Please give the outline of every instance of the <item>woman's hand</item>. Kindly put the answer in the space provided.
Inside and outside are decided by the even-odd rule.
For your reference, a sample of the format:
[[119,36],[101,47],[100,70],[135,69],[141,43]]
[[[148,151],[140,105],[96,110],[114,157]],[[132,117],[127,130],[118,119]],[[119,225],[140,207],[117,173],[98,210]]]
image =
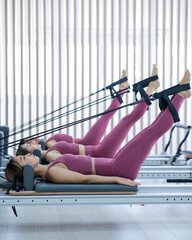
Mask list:
[[132,181],[132,180],[124,178],[118,177],[117,178],[117,183],[120,184],[131,186],[141,185],[141,183]]

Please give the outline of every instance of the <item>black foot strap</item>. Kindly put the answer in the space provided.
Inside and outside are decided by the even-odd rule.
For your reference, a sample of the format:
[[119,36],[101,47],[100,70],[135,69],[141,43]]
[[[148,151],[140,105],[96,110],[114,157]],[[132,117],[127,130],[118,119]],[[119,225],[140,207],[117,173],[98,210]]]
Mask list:
[[125,77],[121,79],[120,79],[117,81],[107,86],[106,89],[110,89],[117,85],[118,85],[128,80],[128,79],[129,78]]
[[159,99],[159,106],[161,110],[165,110],[168,106],[171,112],[174,119],[174,122],[178,122],[180,121],[178,113],[168,96],[168,95],[172,95],[177,93],[183,91],[190,89],[190,84],[179,85],[179,84],[175,86],[167,89],[161,92],[153,94],[154,99]]
[[157,75],[150,77],[134,84],[133,85],[133,92],[135,92],[136,101],[137,99],[138,101],[137,97],[137,93],[139,92],[142,98],[143,97],[144,97],[146,102],[148,106],[152,104],[148,97],[148,96],[143,88],[147,87],[149,84],[151,82],[158,79],[158,75]]
[[[120,95],[121,93],[119,92],[123,92],[122,93],[124,92],[120,90],[118,93],[114,88],[114,86],[115,86],[124,82],[128,80],[128,78],[126,77],[123,78],[113,83],[106,87],[106,89],[109,89],[110,91],[112,99],[113,98],[117,97],[117,98],[119,101],[121,105],[123,102],[123,101]],[[127,89],[129,89],[128,87]]]

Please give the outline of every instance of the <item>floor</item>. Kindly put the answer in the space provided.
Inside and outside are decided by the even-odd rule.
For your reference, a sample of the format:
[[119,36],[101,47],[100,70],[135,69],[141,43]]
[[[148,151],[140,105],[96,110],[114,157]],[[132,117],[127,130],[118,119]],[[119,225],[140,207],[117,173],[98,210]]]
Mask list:
[[[188,240],[192,239],[192,205],[144,205],[146,206],[135,205],[131,206],[127,205],[68,205],[54,206],[17,206],[18,217],[15,217],[11,207],[1,207],[0,214],[0,240],[54,240],[107,240],[108,237],[111,240]],[[166,184],[165,180],[161,180],[151,181],[142,179],[142,185],[152,184]]]
[[71,205],[67,206],[24,206],[17,207],[18,217],[15,217],[10,207],[2,207],[0,213],[0,240],[17,240],[47,239],[45,240],[53,239],[57,240],[62,239],[70,240],[74,239],[83,240],[94,240],[98,239],[100,240],[110,238],[110,240],[132,239],[137,240],[158,240],[162,239],[171,240],[188,240],[192,238],[192,205],[155,205],[139,206],[135,205],[131,207],[126,205],[84,205],[74,206]]

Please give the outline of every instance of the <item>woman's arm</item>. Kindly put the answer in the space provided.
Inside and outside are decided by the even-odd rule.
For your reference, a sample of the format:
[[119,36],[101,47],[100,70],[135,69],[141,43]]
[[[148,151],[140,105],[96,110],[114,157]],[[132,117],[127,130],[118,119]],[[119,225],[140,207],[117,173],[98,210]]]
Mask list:
[[48,177],[49,181],[53,182],[54,183],[73,183],[94,184],[92,183],[99,184],[106,184],[115,183],[132,186],[140,185],[140,183],[135,182],[128,179],[119,177],[112,176],[108,176],[90,175],[84,175],[64,168],[58,167],[53,167],[49,169],[47,177]]
[[190,159],[192,158],[192,154],[186,154],[186,157]]

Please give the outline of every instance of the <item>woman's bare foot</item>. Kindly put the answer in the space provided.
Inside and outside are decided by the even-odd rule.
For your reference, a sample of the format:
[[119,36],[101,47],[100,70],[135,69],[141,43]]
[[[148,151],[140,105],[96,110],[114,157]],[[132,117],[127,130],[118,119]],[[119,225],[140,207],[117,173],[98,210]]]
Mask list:
[[152,76],[158,75],[158,68],[156,64],[153,64],[153,67],[151,75]]
[[[122,90],[127,88],[131,85],[127,82],[129,81],[126,81],[122,83],[119,85],[119,90]],[[122,75],[120,79],[127,77],[127,73],[126,70],[123,70],[122,73]]]
[[[182,79],[179,84],[182,85],[190,83],[191,79],[191,75],[188,69],[187,69]],[[188,90],[177,93],[179,95],[185,99],[191,97],[191,91],[190,89]]]
[[[156,80],[151,82],[150,82],[146,91],[147,94],[150,95],[153,93],[159,88],[160,84],[159,79]],[[155,63],[154,65],[153,63],[153,68],[151,76],[159,75],[158,74],[158,68]]]

